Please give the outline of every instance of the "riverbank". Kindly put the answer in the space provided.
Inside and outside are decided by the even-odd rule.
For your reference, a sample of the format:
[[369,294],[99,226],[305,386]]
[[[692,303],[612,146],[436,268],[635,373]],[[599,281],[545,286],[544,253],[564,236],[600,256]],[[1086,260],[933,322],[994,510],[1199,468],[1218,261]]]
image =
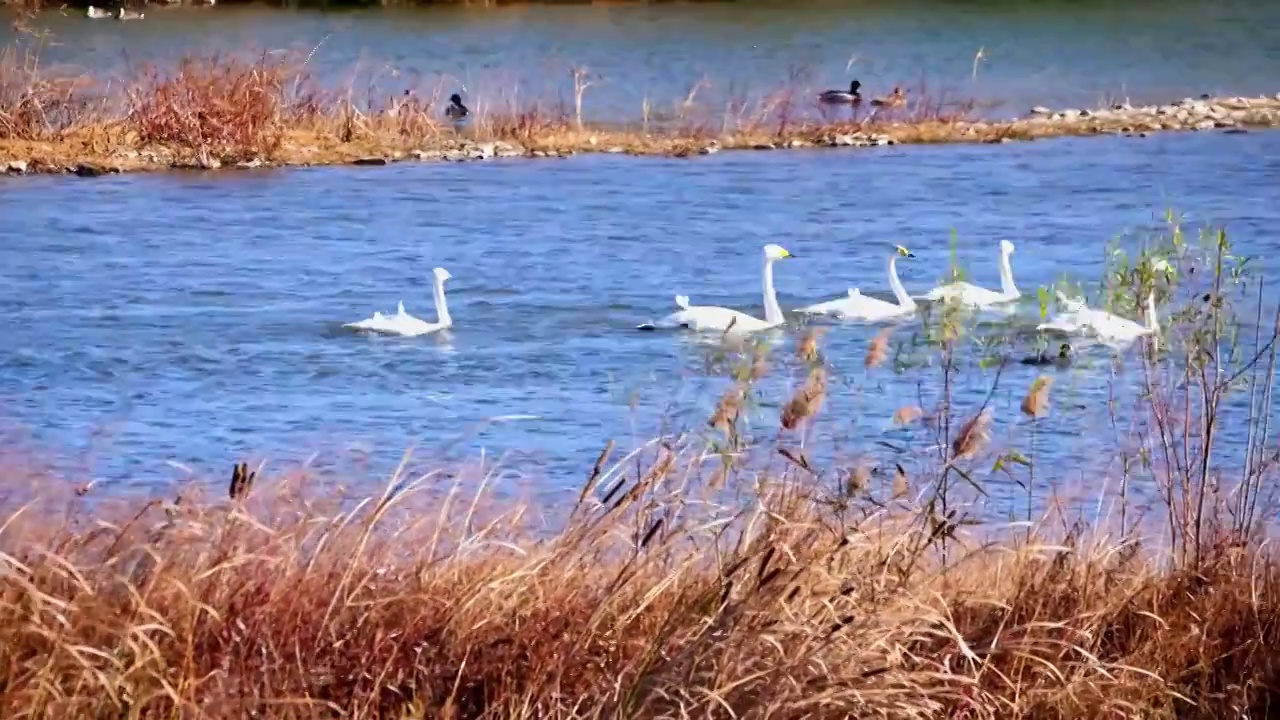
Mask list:
[[319,90],[295,61],[278,59],[192,58],[171,71],[143,70],[127,81],[100,82],[86,75],[53,76],[28,55],[12,48],[0,56],[0,73],[5,91],[0,98],[0,173],[63,173],[92,177],[114,172],[355,164],[378,165],[401,161],[463,161],[507,157],[555,158],[584,152],[684,157],[723,151],[810,148],[858,148],[917,143],[995,143],[1102,134],[1139,137],[1161,131],[1240,131],[1280,126],[1280,96],[1187,98],[1156,106],[1116,105],[1095,110],[1034,108],[1028,115],[1007,121],[974,118],[972,104],[909,94],[900,107],[818,108],[813,92],[785,87],[718,115],[682,106],[678,117],[651,117],[649,105],[634,123],[597,124],[582,119],[586,82],[575,78],[574,103],[530,101],[521,105],[475,99],[466,121],[455,124],[444,117],[448,89],[438,88],[427,97],[405,91],[355,104],[350,94]]

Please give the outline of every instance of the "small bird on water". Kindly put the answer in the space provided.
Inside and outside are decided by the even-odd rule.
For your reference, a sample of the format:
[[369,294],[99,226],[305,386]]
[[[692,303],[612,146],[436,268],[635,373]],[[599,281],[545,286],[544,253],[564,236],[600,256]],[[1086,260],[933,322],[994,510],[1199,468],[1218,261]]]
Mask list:
[[445,113],[446,117],[455,120],[461,119],[469,115],[469,110],[462,102],[460,95],[455,93],[450,96],[450,105],[446,108]]
[[1073,349],[1069,343],[1062,343],[1056,355],[1051,355],[1044,351],[1041,351],[1034,356],[1024,357],[1020,362],[1025,365],[1045,366],[1052,365],[1061,368],[1070,365]]
[[856,105],[862,103],[862,97],[859,92],[861,85],[860,81],[855,79],[851,83],[848,91],[834,90],[828,90],[819,94],[819,98],[820,102],[831,104],[852,104]]

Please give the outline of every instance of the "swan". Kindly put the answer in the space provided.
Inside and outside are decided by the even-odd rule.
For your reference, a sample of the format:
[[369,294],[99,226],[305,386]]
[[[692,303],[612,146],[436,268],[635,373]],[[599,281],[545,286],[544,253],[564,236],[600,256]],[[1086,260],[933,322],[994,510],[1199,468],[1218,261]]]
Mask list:
[[107,10],[98,8],[91,5],[87,7],[87,17],[91,19],[105,19],[113,17],[113,14]]
[[356,322],[344,324],[345,328],[406,337],[420,336],[449,328],[453,325],[447,306],[444,289],[444,282],[452,277],[448,271],[438,266],[433,271],[433,290],[434,302],[437,313],[437,323],[429,323],[407,313],[402,301],[398,303],[397,314],[384,316],[381,312],[375,311],[372,317]]
[[849,288],[847,297],[835,299],[801,308],[798,312],[810,314],[828,314],[844,318],[874,321],[889,319],[914,313],[917,304],[907,293],[899,280],[896,268],[896,262],[899,257],[914,258],[914,254],[902,246],[895,246],[895,252],[889,256],[888,263],[889,284],[898,302],[894,304],[862,294],[858,288]]
[[746,333],[755,332],[782,325],[784,317],[777,301],[773,278],[773,265],[776,261],[795,257],[791,252],[776,244],[764,245],[763,288],[765,319],[761,320],[741,312],[724,307],[691,305],[688,296],[677,294],[675,301],[679,310],[653,323],[647,323],[636,326],[642,330],[654,330],[658,328],[683,328],[699,331]]
[[144,19],[145,15],[143,12],[131,11],[122,7],[119,8],[116,16],[118,20],[124,21],[127,20],[139,20]]
[[848,91],[834,90],[828,90],[820,93],[818,97],[820,102],[827,104],[851,104],[856,105],[862,103],[862,97],[859,92],[861,85],[860,81],[855,79],[851,83]]
[[931,301],[957,301],[970,306],[984,307],[1018,300],[1021,295],[1014,282],[1009,258],[1015,251],[1014,243],[1003,239],[1000,243],[1000,253],[999,268],[1001,284],[1001,290],[997,292],[965,282],[956,282],[935,288],[922,297]]
[[1102,310],[1090,309],[1085,310],[1084,318],[1087,325],[1097,336],[1105,341],[1118,342],[1129,342],[1159,332],[1154,296],[1154,292],[1149,292],[1146,298],[1145,305],[1146,322],[1143,324]]

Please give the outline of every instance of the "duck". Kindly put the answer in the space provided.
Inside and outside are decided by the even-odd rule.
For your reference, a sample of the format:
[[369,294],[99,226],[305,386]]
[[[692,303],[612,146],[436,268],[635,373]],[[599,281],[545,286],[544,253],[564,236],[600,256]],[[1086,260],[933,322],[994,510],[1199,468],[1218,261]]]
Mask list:
[[688,296],[678,294],[675,299],[678,311],[651,323],[637,325],[638,330],[652,331],[661,328],[680,328],[701,332],[707,331],[738,335],[753,333],[773,328],[782,325],[785,319],[777,300],[773,276],[773,266],[775,262],[796,257],[791,252],[779,245],[771,243],[763,247],[763,295],[765,315],[763,320],[729,308],[714,306],[696,306],[691,304]]
[[117,12],[116,18],[121,21],[128,20],[139,20],[144,19],[145,15],[144,13],[135,11],[127,10],[126,8],[120,7]]
[[922,297],[931,301],[957,301],[966,305],[983,308],[1015,301],[1022,297],[1014,282],[1010,261],[1010,257],[1015,251],[1015,245],[1009,240],[1002,240],[999,245],[1000,250],[999,269],[1001,288],[999,292],[980,287],[966,282],[956,282],[935,288]]
[[90,5],[87,9],[87,17],[91,19],[107,19],[115,16],[110,11]]
[[1044,366],[1053,365],[1060,368],[1070,365],[1073,352],[1072,346],[1068,343],[1063,342],[1060,346],[1057,355],[1052,355],[1045,351],[1041,351],[1035,355],[1022,358],[1020,362],[1025,365]]
[[801,308],[797,312],[808,314],[831,315],[844,319],[860,320],[873,322],[898,318],[914,313],[917,307],[916,303],[908,294],[899,280],[895,264],[899,258],[915,258],[914,253],[901,246],[895,246],[887,261],[887,270],[890,287],[898,303],[892,303],[862,294],[858,288],[849,288],[847,297],[830,300]]
[[851,80],[850,86],[848,91],[836,90],[828,90],[819,94],[819,101],[828,104],[847,104],[858,105],[863,101],[859,91],[861,86],[860,80]]
[[463,103],[459,94],[455,93],[450,96],[450,105],[446,108],[445,113],[446,117],[455,120],[459,120],[469,115],[469,109]]
[[892,92],[889,96],[875,98],[870,101],[870,104],[877,107],[897,107],[905,104],[905,94],[900,86],[895,86]]

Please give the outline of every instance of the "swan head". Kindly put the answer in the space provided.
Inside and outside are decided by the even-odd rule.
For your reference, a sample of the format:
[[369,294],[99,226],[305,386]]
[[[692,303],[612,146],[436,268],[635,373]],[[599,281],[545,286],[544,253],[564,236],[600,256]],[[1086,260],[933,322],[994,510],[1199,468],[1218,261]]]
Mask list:
[[1015,246],[1010,240],[1002,240],[1000,243],[1000,248],[1001,254],[1007,256],[1013,254],[1015,251]]
[[447,280],[452,278],[451,274],[445,269],[441,267],[435,267],[432,272],[436,282],[442,284]]
[[902,246],[898,245],[895,248],[896,257],[914,258],[915,257],[914,253]]
[[766,244],[763,249],[766,260],[775,261],[787,258],[796,257],[786,249],[779,245],[775,244]]

